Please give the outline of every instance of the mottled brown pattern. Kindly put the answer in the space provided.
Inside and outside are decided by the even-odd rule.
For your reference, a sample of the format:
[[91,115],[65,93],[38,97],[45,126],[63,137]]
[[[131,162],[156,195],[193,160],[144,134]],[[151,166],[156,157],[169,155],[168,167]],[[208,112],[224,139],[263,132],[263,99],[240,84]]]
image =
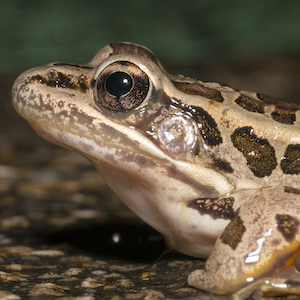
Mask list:
[[214,219],[232,219],[234,216],[233,206],[234,202],[235,201],[233,197],[229,197],[227,198],[223,198],[219,199],[213,198],[206,198],[196,199],[188,202],[187,207],[189,207],[197,210],[200,214],[201,215],[209,215]]
[[281,161],[281,162],[280,166],[283,172],[283,173],[287,174],[296,175],[300,174],[300,145],[298,144],[291,144],[290,146],[289,144],[284,154],[284,158]]
[[112,43],[110,45],[113,50],[113,52],[109,55],[126,54],[130,54],[143,56],[151,60],[157,64],[158,64],[158,62],[154,54],[147,49],[139,45],[134,44],[120,43]]
[[242,152],[247,161],[248,166],[255,176],[262,178],[266,176],[270,176],[273,170],[276,168],[277,164],[274,147],[272,147],[266,139],[259,138],[255,135],[252,127],[237,128],[231,136],[231,139],[235,148]]
[[32,82],[38,82],[42,84],[44,84],[50,87],[59,88],[64,88],[70,90],[77,90],[84,93],[87,91],[88,87],[88,81],[86,77],[87,76],[82,75],[77,77],[72,75],[64,74],[60,72],[53,70],[51,70],[47,76],[36,75],[31,77],[28,81],[29,83]]
[[246,229],[240,216],[236,216],[228,225],[221,235],[220,238],[223,243],[228,245],[234,250],[235,250],[241,241],[243,235],[246,230]]
[[174,86],[179,90],[187,94],[196,95],[198,95],[212,100],[214,101],[221,102],[225,101],[221,94],[221,92],[205,87],[199,83],[193,83],[181,82],[173,81]]
[[299,230],[299,225],[300,223],[298,219],[290,215],[278,214],[277,214],[275,218],[277,222],[277,228],[287,242],[292,242],[294,239]]
[[252,99],[244,95],[240,95],[240,97],[235,101],[238,105],[247,110],[251,112],[264,113],[264,110],[265,104],[259,101],[255,100]]

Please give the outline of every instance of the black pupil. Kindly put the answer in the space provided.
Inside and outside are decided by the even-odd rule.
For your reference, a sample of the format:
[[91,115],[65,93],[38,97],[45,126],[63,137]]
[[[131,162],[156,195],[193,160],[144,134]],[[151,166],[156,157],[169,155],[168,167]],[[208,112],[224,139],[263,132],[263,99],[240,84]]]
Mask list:
[[127,73],[121,72],[116,72],[112,74],[107,77],[106,82],[106,90],[111,94],[117,97],[118,98],[127,93],[131,90],[132,84],[132,79]]

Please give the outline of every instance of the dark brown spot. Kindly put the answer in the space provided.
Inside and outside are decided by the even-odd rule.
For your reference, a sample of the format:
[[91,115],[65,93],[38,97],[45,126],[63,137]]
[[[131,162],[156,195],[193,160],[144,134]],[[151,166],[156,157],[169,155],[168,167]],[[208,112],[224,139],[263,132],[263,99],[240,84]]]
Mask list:
[[277,228],[287,242],[292,242],[294,239],[299,230],[299,224],[300,224],[298,219],[294,217],[289,215],[277,214],[275,218],[277,222]]
[[87,81],[87,77],[85,75],[81,75],[76,78],[78,78],[77,81],[76,85],[78,85],[79,86],[81,90],[85,92],[88,88]]
[[228,245],[234,250],[235,250],[241,241],[243,235],[246,230],[246,229],[240,216],[236,216],[227,226],[221,235],[220,238],[223,243]]
[[287,110],[280,108],[275,108],[275,109],[271,114],[272,117],[275,121],[286,124],[294,124],[294,123],[296,119],[295,113],[296,112]]
[[29,80],[29,82],[36,82],[36,81],[42,84],[44,84],[50,87],[59,88],[64,88],[73,90],[77,90],[85,93],[88,88],[87,78],[84,75],[78,76],[67,75],[60,72],[54,71],[56,70],[51,70],[48,75],[44,76],[38,75],[32,76]]
[[214,158],[213,161],[213,166],[218,169],[227,173],[233,173],[233,171],[234,171],[229,162],[223,160],[218,158]]
[[284,188],[284,192],[289,193],[300,195],[300,189],[296,188],[290,187],[285,186]]
[[139,45],[134,44],[120,43],[112,43],[110,45],[113,50],[113,52],[109,55],[126,54],[131,54],[136,55],[143,56],[151,60],[157,64],[158,64],[158,62],[154,54],[147,49]]
[[173,81],[174,86],[179,90],[185,93],[193,95],[197,95],[219,102],[223,102],[224,98],[222,97],[221,92],[205,87],[199,83],[195,83],[179,82]]
[[275,154],[275,150],[269,143],[266,139],[259,138],[255,135],[252,127],[237,128],[231,136],[231,139],[235,148],[242,152],[247,161],[248,166],[255,176],[262,178],[266,176],[270,176],[272,172],[276,168],[277,164]]
[[283,172],[282,173],[295,175],[296,174],[300,174],[300,145],[298,144],[290,144],[292,145],[288,145],[283,158],[280,165]]
[[209,215],[214,219],[232,219],[234,216],[234,212],[232,207],[234,202],[234,198],[233,197],[229,197],[227,198],[223,198],[219,199],[213,198],[206,198],[196,199],[188,202],[187,207],[189,207],[197,210],[200,214],[201,215]]
[[240,95],[240,97],[235,101],[238,105],[247,110],[251,112],[264,113],[264,109],[265,105],[264,103],[250,98],[244,95]]
[[193,111],[193,117],[196,122],[201,133],[205,143],[209,146],[215,146],[221,144],[223,140],[220,132],[217,127],[217,125],[215,121],[206,111],[199,107],[192,107]]

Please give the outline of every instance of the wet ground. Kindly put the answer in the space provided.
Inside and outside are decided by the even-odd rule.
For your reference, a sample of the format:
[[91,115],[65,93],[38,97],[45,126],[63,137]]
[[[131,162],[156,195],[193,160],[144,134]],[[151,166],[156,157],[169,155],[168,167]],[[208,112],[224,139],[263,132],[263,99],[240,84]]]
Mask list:
[[[28,124],[16,115],[10,103],[10,88],[16,75],[1,75],[0,132],[0,299],[88,299],[228,299],[228,297],[215,296],[187,286],[186,279],[191,270],[203,267],[205,261],[170,252],[163,254],[166,249],[162,237],[131,213],[106,186],[101,177],[90,163],[78,155],[44,141],[35,134]],[[265,63],[263,68],[255,72],[255,63],[246,63],[230,68],[226,65],[204,66],[197,73],[199,78],[228,82],[232,86],[242,89],[256,90],[282,99],[295,101],[299,94],[299,58],[288,57],[271,60]],[[209,78],[200,75],[208,73]],[[221,74],[220,78],[216,78],[216,73]]]

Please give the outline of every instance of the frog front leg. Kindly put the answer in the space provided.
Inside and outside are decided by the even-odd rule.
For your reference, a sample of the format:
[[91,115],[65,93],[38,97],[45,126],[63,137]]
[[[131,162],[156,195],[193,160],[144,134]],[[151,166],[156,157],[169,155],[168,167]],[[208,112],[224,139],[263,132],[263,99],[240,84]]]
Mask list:
[[209,258],[206,263],[205,270],[196,270],[191,273],[188,279],[189,285],[217,294],[230,294],[237,292],[234,299],[245,299],[252,293],[256,291],[268,292],[268,295],[289,294],[300,294],[300,276],[294,265],[294,261],[300,251],[300,189],[289,187],[278,186],[276,187],[262,188],[249,193],[249,190],[244,192],[246,199],[242,199],[243,191],[239,192],[237,196],[243,201],[235,216],[218,239]]

